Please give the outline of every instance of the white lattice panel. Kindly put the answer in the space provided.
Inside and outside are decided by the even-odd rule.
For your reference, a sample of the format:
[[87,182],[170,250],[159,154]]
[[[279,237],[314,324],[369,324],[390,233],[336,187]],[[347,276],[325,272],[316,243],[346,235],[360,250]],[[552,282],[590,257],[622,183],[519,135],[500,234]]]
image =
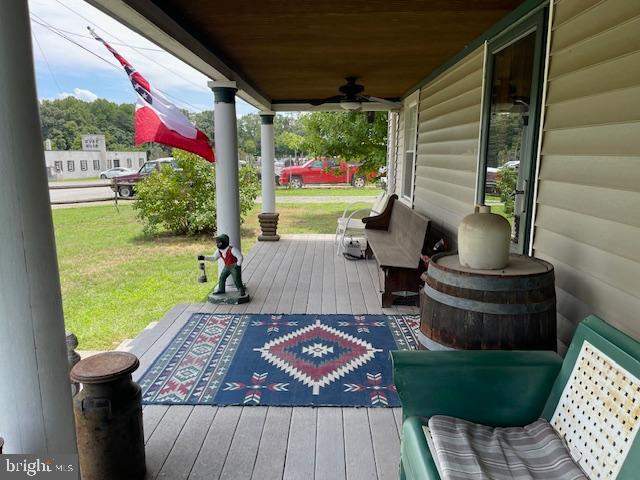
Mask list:
[[640,404],[640,381],[634,376],[585,340],[550,423],[565,440],[575,461],[579,464],[590,479],[615,479],[619,472],[639,428]]

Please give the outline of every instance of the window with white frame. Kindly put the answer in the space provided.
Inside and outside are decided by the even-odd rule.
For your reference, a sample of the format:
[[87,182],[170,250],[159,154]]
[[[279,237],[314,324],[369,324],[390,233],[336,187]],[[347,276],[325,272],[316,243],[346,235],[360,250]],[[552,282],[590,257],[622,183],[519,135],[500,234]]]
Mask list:
[[100,169],[100,160],[93,160],[93,170],[95,171],[99,171]]
[[80,167],[81,171],[87,171],[88,169],[88,164],[87,160],[80,160]]
[[75,163],[73,160],[69,160],[68,162],[67,160],[67,171],[70,172],[74,172],[75,170]]
[[417,98],[406,106],[405,113],[404,150],[403,166],[402,170],[403,174],[401,195],[406,198],[411,199],[413,195],[413,190],[416,150],[417,124],[418,103],[417,105]]

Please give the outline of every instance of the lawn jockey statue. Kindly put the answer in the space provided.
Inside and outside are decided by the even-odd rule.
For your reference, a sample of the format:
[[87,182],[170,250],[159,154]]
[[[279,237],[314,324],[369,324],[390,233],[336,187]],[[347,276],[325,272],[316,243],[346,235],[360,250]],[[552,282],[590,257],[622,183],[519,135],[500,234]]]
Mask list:
[[246,293],[246,289],[242,281],[241,268],[243,257],[240,251],[236,248],[230,245],[228,235],[222,234],[216,238],[217,251],[211,256],[198,255],[198,261],[217,261],[221,259],[225,264],[219,276],[219,281],[217,286],[211,294],[215,296],[222,296],[226,294],[226,280],[231,275],[238,290],[239,294],[238,300],[245,299],[244,301],[248,301],[248,297]]

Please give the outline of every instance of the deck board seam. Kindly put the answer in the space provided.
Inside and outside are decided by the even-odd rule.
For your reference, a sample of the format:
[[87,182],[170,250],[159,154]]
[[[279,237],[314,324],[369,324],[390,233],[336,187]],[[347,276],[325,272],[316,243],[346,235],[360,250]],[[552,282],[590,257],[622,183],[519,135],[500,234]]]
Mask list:
[[[220,479],[224,470],[225,465],[226,465],[229,453],[233,444],[233,441],[235,437],[242,414],[242,411],[241,411],[236,422],[233,430],[233,434],[231,435],[228,447],[226,450],[224,460],[221,465],[220,472],[217,478]],[[246,407],[242,407],[243,409]]]
[[[258,441],[251,471],[249,478],[253,478],[253,476],[258,457],[258,455],[260,450],[260,446],[262,439],[266,423],[269,410],[270,407],[267,407],[263,422],[262,423],[260,434],[260,437]],[[252,408],[250,407],[242,407],[245,408]]]
[[[273,265],[283,249],[283,245],[287,242],[277,242],[278,244],[275,251],[264,268],[262,273],[263,277],[259,279],[259,282],[253,294],[252,302],[247,303],[239,306],[235,309],[229,310],[234,313],[253,313],[254,307],[259,300],[259,292],[261,295],[268,278],[267,274],[271,271]],[[259,313],[266,299],[266,295],[259,307],[255,309]],[[253,273],[257,273],[257,270]],[[253,310],[250,312],[247,310]]]
[[[292,253],[295,248],[295,242],[289,242],[288,246],[283,253],[284,260],[288,265],[286,273],[284,275],[285,281],[288,276],[293,262],[293,259],[290,254]],[[274,280],[270,286],[268,291],[265,296],[265,300],[260,310],[261,313],[265,313],[268,314],[270,313],[277,314],[281,312],[269,312],[264,310],[266,305],[268,304],[268,300],[274,288],[278,289],[276,280],[278,276],[283,271],[278,271],[274,277]],[[284,288],[281,287],[279,290],[279,295],[274,309],[277,310],[282,296],[284,292]]]
[[369,430],[369,436],[371,440],[372,451],[373,455],[372,456],[374,464],[374,470],[376,473],[376,477],[379,478],[379,474],[378,465],[376,459],[375,448],[375,444],[373,440],[373,431],[371,423],[371,421],[369,413],[370,409],[366,407],[367,423]]
[[153,434],[156,430],[162,421],[164,417],[167,413],[169,409],[168,406],[164,411],[157,423],[155,425],[151,432],[148,435],[148,439],[145,443],[145,445],[148,443],[151,438]]
[[344,476],[345,480],[348,480],[348,470],[347,447],[347,443],[345,423],[344,416],[344,407],[342,407],[341,410],[342,432],[343,436],[343,452],[345,461],[344,464]]
[[[270,272],[275,271],[277,276],[277,267],[281,262],[292,243],[282,242],[280,244],[277,249],[266,268],[264,277],[261,280],[255,293],[254,301],[259,302],[261,297],[257,296],[259,291],[261,295],[264,291],[264,296],[261,301],[262,303],[255,309],[251,307],[250,303],[246,304],[245,312],[250,314],[255,313],[259,314],[262,310],[266,302],[270,292],[274,285],[274,282],[269,282]],[[276,278],[274,274],[272,278]]]
[[[187,479],[190,477],[196,462],[200,454],[212,427],[219,410],[219,407],[216,407],[214,415],[212,417],[206,432],[195,456],[188,473],[185,478]],[[194,407],[194,411],[195,409],[197,407]]]
[[[158,478],[171,454],[176,444],[190,417],[193,414],[194,408],[192,405],[191,409],[184,422],[181,426],[174,439],[171,446],[168,450],[167,454],[162,463],[158,469],[154,479]],[[167,413],[171,408],[170,406],[167,410]]]

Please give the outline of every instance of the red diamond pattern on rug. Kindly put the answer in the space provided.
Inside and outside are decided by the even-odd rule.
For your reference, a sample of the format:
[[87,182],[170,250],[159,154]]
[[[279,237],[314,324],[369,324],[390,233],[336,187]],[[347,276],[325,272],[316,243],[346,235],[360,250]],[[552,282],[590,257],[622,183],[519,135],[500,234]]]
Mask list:
[[263,347],[253,349],[261,354],[262,358],[286,373],[293,378],[310,387],[314,396],[319,394],[321,389],[370,361],[380,349],[374,348],[371,343],[324,324],[319,319],[311,324],[265,343]]

